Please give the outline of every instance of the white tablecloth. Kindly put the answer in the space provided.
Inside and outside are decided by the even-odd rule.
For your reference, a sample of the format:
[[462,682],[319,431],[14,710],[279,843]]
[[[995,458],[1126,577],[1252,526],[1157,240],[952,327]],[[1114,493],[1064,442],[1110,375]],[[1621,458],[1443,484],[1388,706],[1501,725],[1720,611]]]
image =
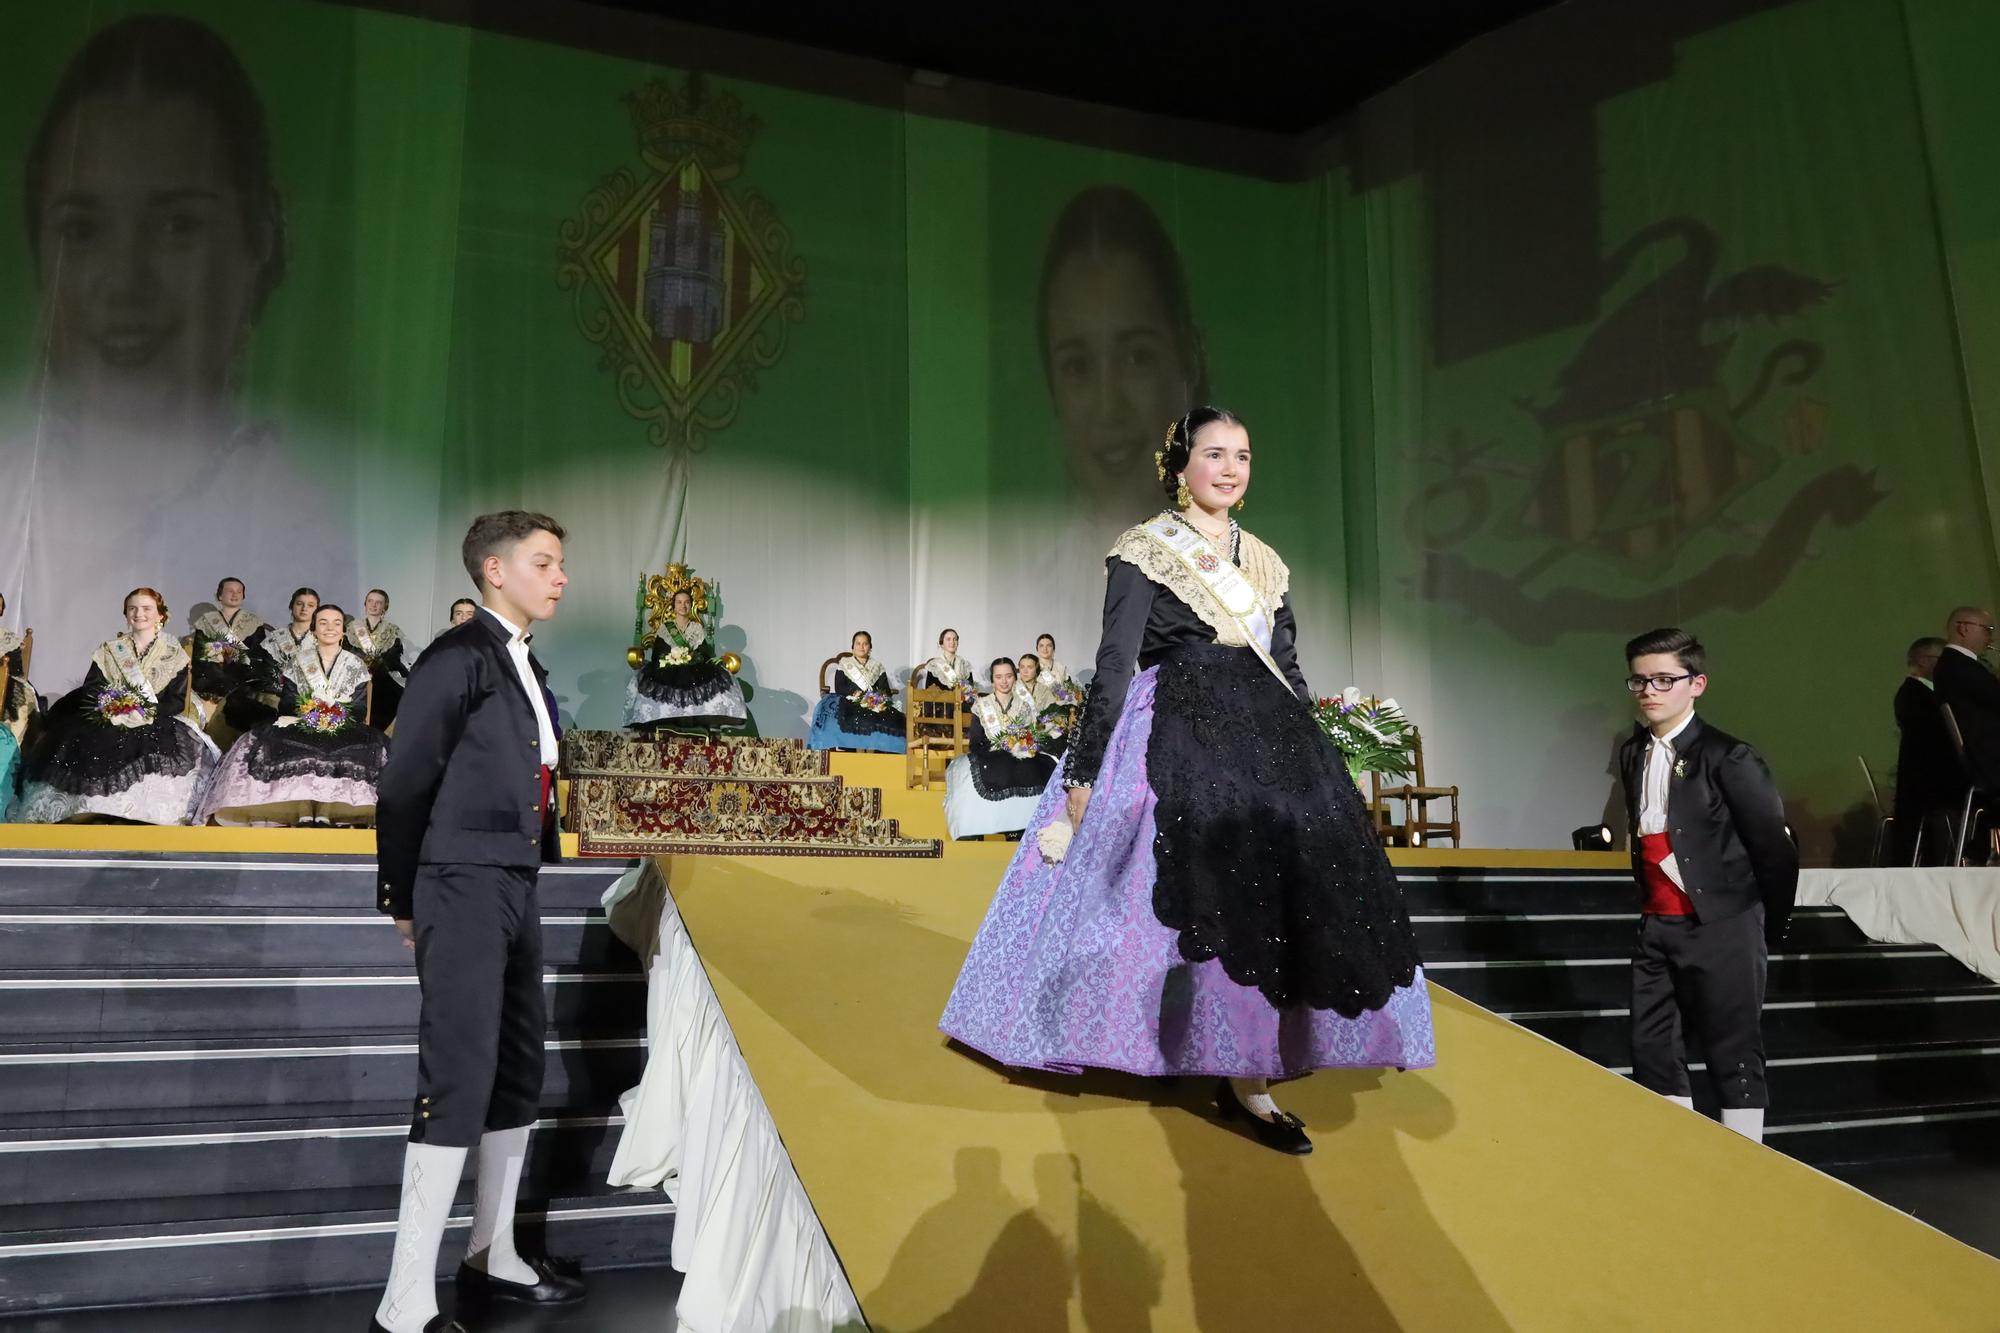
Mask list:
[[611,1185],[662,1188],[676,1205],[671,1262],[685,1277],[678,1304],[678,1327],[690,1333],[819,1333],[865,1327],[857,1300],[791,1162],[662,876],[650,861],[624,875],[604,896],[613,932],[650,962],[648,993],[648,1059],[640,1084],[622,1097],[625,1126],[609,1175]]
[[1923,943],[1937,946],[1987,978],[2000,981],[2000,869],[1895,868],[1891,869],[1822,869],[1801,871],[1797,906],[1835,906],[1844,911],[1869,938],[1886,943]]

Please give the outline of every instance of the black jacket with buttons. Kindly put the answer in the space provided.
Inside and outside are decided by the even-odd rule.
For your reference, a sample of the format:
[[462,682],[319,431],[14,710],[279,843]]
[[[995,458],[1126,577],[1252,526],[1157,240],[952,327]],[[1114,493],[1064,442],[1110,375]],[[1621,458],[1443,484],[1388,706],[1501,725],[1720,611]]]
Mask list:
[[[554,821],[544,819],[541,804],[541,754],[537,719],[507,648],[503,626],[483,609],[466,623],[446,630],[426,648],[412,668],[399,710],[388,760],[379,780],[376,810],[378,869],[376,898],[379,909],[398,919],[410,918],[413,887],[420,864],[467,864],[526,867],[559,859],[560,844]],[[531,655],[530,664],[539,685],[547,675]]]
[[[1703,722],[1697,714],[1674,741],[1676,762],[1668,783],[1667,826],[1680,875],[1700,923],[1725,920],[1763,904],[1765,940],[1773,947],[1782,939],[1795,901],[1799,866],[1796,846],[1787,831],[1781,798],[1767,766],[1753,747]],[[1641,863],[1636,842],[1649,733],[1639,725],[1621,747],[1620,766],[1630,828],[1634,830],[1633,863],[1636,877]]]

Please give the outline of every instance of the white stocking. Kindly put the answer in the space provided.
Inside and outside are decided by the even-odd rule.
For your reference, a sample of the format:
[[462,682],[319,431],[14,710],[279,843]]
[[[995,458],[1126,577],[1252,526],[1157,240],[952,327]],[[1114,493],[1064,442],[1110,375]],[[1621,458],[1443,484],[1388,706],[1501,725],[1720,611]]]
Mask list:
[[1721,1113],[1722,1125],[1760,1144],[1763,1140],[1765,1108],[1724,1108]]
[[484,1133],[479,1144],[475,1211],[472,1234],[468,1244],[468,1264],[502,1281],[533,1285],[541,1279],[518,1255],[515,1245],[515,1220],[518,1190],[526,1158],[530,1127],[525,1127]]
[[1666,1099],[1675,1104],[1689,1110],[1694,1110],[1694,1103],[1692,1097],[1687,1095],[1666,1095]]
[[1279,1111],[1270,1095],[1268,1081],[1262,1078],[1246,1079],[1231,1078],[1229,1082],[1230,1089],[1241,1105],[1253,1115],[1266,1120],[1274,1120]]
[[439,1248],[467,1153],[467,1149],[410,1142],[407,1149],[391,1271],[375,1318],[388,1333],[421,1333],[426,1323],[437,1316],[435,1282]]

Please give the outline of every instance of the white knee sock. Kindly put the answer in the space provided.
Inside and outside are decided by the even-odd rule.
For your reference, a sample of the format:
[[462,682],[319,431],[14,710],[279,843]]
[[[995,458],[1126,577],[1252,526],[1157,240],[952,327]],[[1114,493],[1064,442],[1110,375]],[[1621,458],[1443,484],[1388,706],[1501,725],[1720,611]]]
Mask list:
[[1695,1108],[1692,1096],[1681,1095],[1666,1095],[1666,1100],[1691,1111]]
[[515,1247],[515,1219],[519,1184],[525,1163],[530,1127],[485,1132],[479,1144],[475,1213],[467,1260],[471,1265],[500,1280],[534,1285],[539,1277],[519,1256]]
[[1763,1140],[1765,1108],[1724,1108],[1721,1113],[1721,1121],[1724,1126],[1760,1144]]
[[390,1333],[422,1333],[425,1324],[437,1315],[435,1280],[439,1248],[467,1153],[467,1149],[410,1142],[407,1149],[391,1271],[375,1319]]
[[1278,1111],[1268,1089],[1268,1081],[1264,1079],[1241,1079],[1231,1078],[1229,1084],[1232,1092],[1242,1106],[1254,1115],[1267,1120],[1274,1119]]

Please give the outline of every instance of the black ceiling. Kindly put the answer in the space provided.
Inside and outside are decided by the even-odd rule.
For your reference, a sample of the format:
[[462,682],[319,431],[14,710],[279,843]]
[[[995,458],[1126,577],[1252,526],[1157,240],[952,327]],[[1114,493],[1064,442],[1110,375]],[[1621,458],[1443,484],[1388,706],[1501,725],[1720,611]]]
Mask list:
[[755,0],[595,0],[601,4],[1008,87],[1237,128],[1292,134],[1316,129],[1469,41],[1555,4],[1550,0],[1301,0],[1286,6],[1211,0],[1198,6],[1099,4],[1030,7],[931,0],[928,4],[874,3],[757,4]]

